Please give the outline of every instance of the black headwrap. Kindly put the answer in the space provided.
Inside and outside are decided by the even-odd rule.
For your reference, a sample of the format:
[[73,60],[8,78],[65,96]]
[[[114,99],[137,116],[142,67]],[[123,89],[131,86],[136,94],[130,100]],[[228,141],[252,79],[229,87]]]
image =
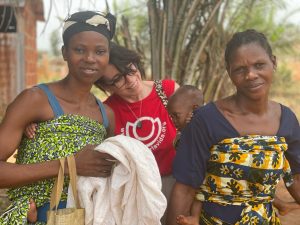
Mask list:
[[75,34],[80,32],[87,31],[94,31],[99,33],[103,35],[109,40],[113,38],[115,31],[116,20],[115,16],[109,13],[105,13],[92,11],[82,11],[72,14],[67,20],[66,18],[65,23],[63,29],[63,39],[64,45],[66,45],[71,37]]

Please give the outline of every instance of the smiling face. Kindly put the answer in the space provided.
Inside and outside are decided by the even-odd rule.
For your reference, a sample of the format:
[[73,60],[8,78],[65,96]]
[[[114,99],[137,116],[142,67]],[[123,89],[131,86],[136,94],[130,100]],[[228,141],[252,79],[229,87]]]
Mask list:
[[112,64],[107,65],[104,72],[103,71],[103,76],[99,82],[98,82],[101,87],[108,92],[116,94],[122,97],[124,97],[134,95],[139,93],[142,89],[142,81],[140,72],[134,64],[130,63],[128,66],[128,73],[124,74],[123,74]]
[[101,34],[97,32],[91,31],[85,31],[76,34],[71,37],[67,45],[63,47],[62,51],[64,59],[68,64],[69,70],[69,74],[82,82],[92,84],[102,76],[103,72],[109,61],[109,42],[107,38]]
[[275,56],[269,56],[265,49],[261,47],[258,43],[255,42],[251,43],[242,45],[235,50],[231,55],[227,64],[227,71],[233,83],[236,87],[238,95],[242,95],[247,97],[253,100],[256,100],[267,96],[272,82],[273,72],[276,67],[276,60]]

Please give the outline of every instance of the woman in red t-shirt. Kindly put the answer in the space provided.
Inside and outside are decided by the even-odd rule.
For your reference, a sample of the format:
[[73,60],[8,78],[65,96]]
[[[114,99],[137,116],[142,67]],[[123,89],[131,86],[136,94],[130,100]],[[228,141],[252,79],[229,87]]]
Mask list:
[[[172,164],[175,154],[175,150],[173,145],[173,141],[176,135],[176,129],[169,115],[163,102],[166,102],[168,97],[180,86],[174,80],[163,80],[159,82],[144,80],[145,74],[143,69],[140,55],[133,51],[118,45],[112,44],[110,54],[110,63],[104,73],[103,78],[96,82],[96,86],[110,93],[110,95],[104,103],[108,105],[114,112],[115,116],[115,135],[122,134],[134,138],[143,142],[153,153],[156,159],[162,178],[162,190],[168,199],[173,184],[172,171]],[[159,96],[165,95],[164,98]]]

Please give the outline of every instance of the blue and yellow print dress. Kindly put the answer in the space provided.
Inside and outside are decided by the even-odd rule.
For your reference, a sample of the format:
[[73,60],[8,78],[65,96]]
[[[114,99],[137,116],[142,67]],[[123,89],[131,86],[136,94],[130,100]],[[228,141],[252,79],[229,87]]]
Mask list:
[[[55,97],[45,84],[37,85],[47,94],[49,102],[55,114],[55,118],[51,120],[39,123],[37,129],[35,139],[29,139],[24,136],[21,141],[18,151],[16,163],[23,164],[37,163],[61,158],[77,152],[83,147],[88,144],[100,144],[104,139],[106,135],[106,127],[109,126],[104,107],[98,99],[97,101],[103,117],[103,125],[87,117],[76,115],[65,115]],[[41,207],[49,202],[51,190],[55,179],[48,179],[18,188],[9,189],[8,196],[12,203],[0,218],[0,225],[20,225],[27,224],[27,214],[29,207],[29,201],[31,197],[36,203],[37,207]],[[66,200],[67,186],[67,181],[64,186],[64,191],[62,196],[62,200]],[[44,222],[37,222],[34,224],[38,225],[47,224]]]
[[[211,202],[223,205],[233,205],[244,206],[241,216],[240,221],[235,223],[235,225],[244,225],[248,224],[255,225],[274,225],[281,224],[270,203],[274,198],[276,186],[282,175],[287,186],[292,183],[292,177],[289,164],[285,157],[284,153],[287,149],[287,145],[284,137],[268,136],[250,135],[241,137],[225,139],[217,144],[212,146],[210,150],[211,154],[208,164],[206,176],[200,190],[196,196],[197,200]],[[224,222],[218,218],[209,216],[204,212],[201,216],[201,224],[224,224]]]
[[279,130],[275,136],[247,135],[241,137],[238,133],[218,110],[214,103],[210,103],[195,112],[193,120],[183,132],[173,166],[173,173],[177,181],[194,187],[200,190],[195,197],[203,202],[203,208],[200,220],[200,224],[218,224],[253,225],[257,224],[261,225],[266,224],[270,225],[281,224],[272,205],[275,193],[276,185],[282,177],[287,186],[292,184],[292,174],[300,173],[300,128],[296,117],[289,108],[282,106],[281,121]]

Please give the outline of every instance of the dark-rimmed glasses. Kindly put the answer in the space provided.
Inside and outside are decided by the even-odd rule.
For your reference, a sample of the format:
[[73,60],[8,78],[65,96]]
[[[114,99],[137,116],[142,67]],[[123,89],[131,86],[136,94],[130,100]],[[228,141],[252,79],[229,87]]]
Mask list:
[[130,63],[127,68],[127,70],[126,72],[117,74],[112,80],[108,81],[102,80],[101,83],[107,86],[115,86],[117,88],[122,88],[126,83],[126,76],[130,76],[134,75],[137,71],[137,68],[135,64],[134,63]]

